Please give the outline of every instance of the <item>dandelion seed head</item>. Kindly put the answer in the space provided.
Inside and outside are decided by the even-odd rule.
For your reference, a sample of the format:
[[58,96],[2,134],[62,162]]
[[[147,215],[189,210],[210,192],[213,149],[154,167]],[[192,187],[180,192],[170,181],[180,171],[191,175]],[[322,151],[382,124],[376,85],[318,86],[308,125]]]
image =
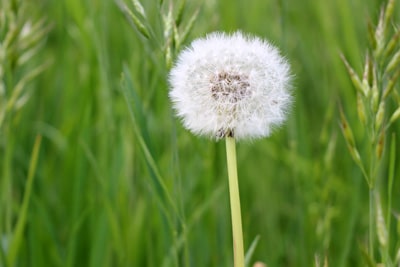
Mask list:
[[275,47],[257,37],[251,37],[238,32],[231,35],[216,32],[196,40],[181,52],[175,64],[170,73],[169,80],[171,89],[169,95],[178,116],[182,119],[184,126],[195,134],[209,136],[217,139],[232,135],[237,139],[268,137],[272,129],[280,125],[284,120],[291,101],[290,88],[290,73],[289,66],[286,61]]

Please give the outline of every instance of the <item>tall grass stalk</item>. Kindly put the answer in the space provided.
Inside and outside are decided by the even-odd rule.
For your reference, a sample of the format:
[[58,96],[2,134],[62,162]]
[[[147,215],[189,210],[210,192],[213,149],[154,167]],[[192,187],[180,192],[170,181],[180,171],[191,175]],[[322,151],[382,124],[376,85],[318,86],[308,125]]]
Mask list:
[[[381,183],[382,177],[380,170],[384,163],[383,156],[388,131],[391,124],[398,119],[397,111],[400,106],[399,100],[394,112],[388,110],[390,97],[398,100],[398,94],[394,89],[400,70],[400,48],[397,41],[400,33],[398,28],[390,29],[390,23],[393,14],[395,1],[389,0],[387,4],[381,11],[376,27],[369,26],[369,36],[371,51],[367,52],[362,77],[358,76],[343,56],[342,57],[354,86],[356,88],[357,102],[356,106],[359,119],[364,128],[366,141],[356,139],[353,133],[354,123],[349,123],[341,108],[341,128],[351,155],[356,163],[360,168],[368,185],[369,195],[368,250],[368,257],[367,262],[377,262],[375,254],[376,244],[377,239],[381,253],[381,260],[385,264],[391,264],[388,249],[390,245],[388,234],[389,229],[383,216],[378,185]],[[395,156],[395,152],[392,148],[389,155],[388,192],[388,213],[391,208],[391,197],[393,170],[391,166]],[[360,153],[359,145],[364,144],[365,149]],[[387,220],[391,220],[390,216],[386,216]],[[392,146],[395,141],[392,137]],[[389,33],[393,35],[388,37]]]
[[34,178],[36,173],[37,164],[39,156],[39,152],[42,136],[37,136],[35,140],[29,167],[28,174],[26,181],[26,187],[21,207],[16,225],[12,235],[12,239],[9,250],[7,260],[8,266],[14,266],[17,259],[18,252],[23,244],[23,233],[26,228],[29,204],[31,200],[32,191]]
[[[20,126],[18,117],[33,94],[29,87],[33,80],[48,67],[50,61],[35,62],[35,58],[41,51],[44,45],[44,40],[50,29],[45,18],[36,18],[31,15],[29,9],[32,4],[20,1],[2,1],[0,3],[0,152],[1,165],[0,196],[0,248],[9,266],[15,266],[23,243],[23,235],[27,221],[28,208],[31,198],[33,179],[38,158],[37,154],[40,144],[40,138],[35,141],[35,148],[30,161],[28,177],[25,183],[26,187],[23,196],[22,203],[15,203],[16,185],[15,176],[21,167],[15,169],[16,152],[20,146],[14,137],[16,133],[15,127]],[[20,206],[17,212],[15,206]]]

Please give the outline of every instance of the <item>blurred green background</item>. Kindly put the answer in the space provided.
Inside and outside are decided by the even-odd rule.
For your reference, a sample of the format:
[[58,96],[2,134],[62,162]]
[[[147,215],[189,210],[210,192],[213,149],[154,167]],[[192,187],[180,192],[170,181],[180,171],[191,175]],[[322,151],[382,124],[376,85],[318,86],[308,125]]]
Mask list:
[[[112,0],[49,0],[13,1],[2,0],[0,9],[2,25],[0,42],[4,44],[8,26],[5,22],[5,5],[26,6],[19,14],[22,21],[38,21],[44,18],[49,30],[39,40],[40,48],[25,66],[18,68],[3,60],[5,91],[2,95],[3,100],[9,98],[18,80],[41,63],[49,61],[50,65],[23,88],[30,96],[22,107],[7,114],[0,130],[0,239],[1,243],[0,266],[9,266],[7,259],[21,212],[35,137],[41,135],[42,139],[21,241],[16,253],[15,266],[133,266],[137,267],[184,266],[232,266],[231,232],[224,144],[197,137],[185,130],[174,116],[168,97],[167,66],[163,44],[163,22],[160,14],[167,14],[171,5],[175,17],[181,2],[164,0],[161,9],[159,0],[141,0],[147,16],[143,23],[151,28],[155,38],[145,39]],[[259,235],[260,239],[252,260],[261,260],[270,266],[314,266],[315,257],[327,258],[330,266],[366,266],[361,253],[368,239],[368,188],[359,170],[350,157],[339,126],[338,105],[342,104],[357,137],[361,126],[357,120],[355,92],[340,56],[342,52],[358,73],[362,70],[364,57],[368,47],[367,23],[377,21],[383,0],[286,0],[220,0],[187,1],[182,13],[182,29],[189,23],[192,15],[200,10],[184,44],[211,31],[231,31],[240,30],[266,38],[279,47],[292,66],[294,102],[287,123],[267,139],[239,143],[237,148],[245,248]],[[400,211],[400,180],[395,178],[393,210]],[[380,190],[385,207],[387,171],[383,169]],[[394,216],[390,236],[398,236]],[[391,244],[393,256],[399,239],[393,238]],[[396,2],[395,19],[399,20],[400,4]],[[389,132],[398,132],[400,126],[396,125]],[[125,1],[133,11],[133,3]]]

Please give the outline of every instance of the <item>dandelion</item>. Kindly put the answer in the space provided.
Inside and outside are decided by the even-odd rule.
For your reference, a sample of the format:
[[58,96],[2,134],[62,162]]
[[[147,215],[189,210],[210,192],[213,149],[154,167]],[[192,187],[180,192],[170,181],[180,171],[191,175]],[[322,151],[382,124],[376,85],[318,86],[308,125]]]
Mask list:
[[240,31],[230,35],[219,33],[212,33],[205,38],[196,40],[179,55],[177,63],[170,72],[170,81],[171,87],[170,96],[178,115],[183,121],[184,126],[196,134],[208,136],[218,139],[230,136],[240,139],[265,137],[270,135],[272,129],[281,124],[285,119],[285,115],[290,103],[291,97],[288,87],[290,79],[289,66],[275,47],[256,37],[245,36]]
[[233,240],[234,267],[244,267],[244,255],[239,190],[237,175],[235,139],[253,139],[269,136],[273,128],[279,126],[284,120],[291,100],[290,89],[290,77],[289,66],[286,61],[275,47],[259,38],[247,36],[238,31],[231,35],[216,32],[208,35],[204,38],[196,40],[179,55],[177,62],[170,72],[169,78],[171,89],[169,95],[177,114],[182,120],[185,127],[196,134],[210,137],[214,139],[226,138],[226,143]]

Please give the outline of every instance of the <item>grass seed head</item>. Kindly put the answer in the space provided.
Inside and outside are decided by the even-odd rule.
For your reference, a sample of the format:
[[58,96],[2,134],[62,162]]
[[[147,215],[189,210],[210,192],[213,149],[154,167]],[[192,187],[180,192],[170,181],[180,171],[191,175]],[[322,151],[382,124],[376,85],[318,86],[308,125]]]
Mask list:
[[383,123],[385,115],[385,101],[381,101],[381,103],[379,105],[378,111],[377,111],[375,119],[375,130],[376,132],[380,131],[380,129]]
[[378,240],[380,244],[382,247],[386,247],[388,244],[388,232],[386,228],[386,224],[384,218],[381,202],[380,197],[378,194],[376,197],[376,224]]

